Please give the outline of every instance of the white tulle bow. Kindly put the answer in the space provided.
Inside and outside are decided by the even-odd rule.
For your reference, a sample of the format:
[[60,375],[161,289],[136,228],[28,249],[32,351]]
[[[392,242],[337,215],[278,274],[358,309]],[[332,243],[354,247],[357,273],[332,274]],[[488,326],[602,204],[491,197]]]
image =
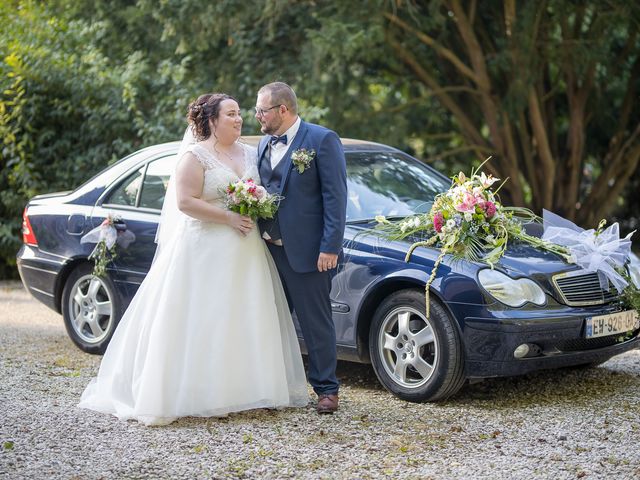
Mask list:
[[98,243],[104,240],[105,243],[108,249],[111,249],[116,243],[123,248],[127,248],[135,239],[135,234],[128,230],[118,231],[113,224],[113,220],[106,219],[102,224],[96,227],[83,236],[80,241],[81,244],[88,243]]
[[619,224],[615,223],[596,235],[596,229],[585,230],[566,219],[546,210],[543,210],[543,221],[544,231],[542,239],[568,248],[576,264],[589,271],[598,273],[601,288],[608,289],[609,280],[620,293],[629,283],[614,269],[618,267],[624,267],[631,254],[631,237],[635,231],[630,233],[624,238],[620,239]]

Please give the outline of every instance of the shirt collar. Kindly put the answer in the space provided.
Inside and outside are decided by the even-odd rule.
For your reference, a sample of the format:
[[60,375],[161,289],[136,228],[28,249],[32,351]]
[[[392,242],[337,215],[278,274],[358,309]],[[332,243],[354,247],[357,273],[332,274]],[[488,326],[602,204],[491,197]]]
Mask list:
[[[288,147],[293,142],[294,138],[298,131],[301,123],[301,118],[298,116],[296,120],[292,126],[287,130],[283,133],[283,135],[287,135],[287,143],[286,147]],[[282,145],[283,147],[286,145]]]

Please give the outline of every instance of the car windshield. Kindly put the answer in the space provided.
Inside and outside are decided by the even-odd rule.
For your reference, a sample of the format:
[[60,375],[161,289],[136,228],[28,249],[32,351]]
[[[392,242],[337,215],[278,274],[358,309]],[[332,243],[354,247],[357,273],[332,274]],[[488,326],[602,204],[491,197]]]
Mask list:
[[383,215],[387,217],[402,217],[429,211],[437,194],[446,191],[450,185],[450,181],[442,177],[420,162],[399,152],[348,152],[347,157],[347,177],[348,189],[347,222],[360,222],[373,219],[377,215]]

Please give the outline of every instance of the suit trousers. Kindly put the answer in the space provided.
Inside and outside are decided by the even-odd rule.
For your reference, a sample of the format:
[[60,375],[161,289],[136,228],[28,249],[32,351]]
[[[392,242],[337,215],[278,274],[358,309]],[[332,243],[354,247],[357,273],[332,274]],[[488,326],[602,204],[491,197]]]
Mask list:
[[291,268],[283,247],[267,243],[269,249],[279,272],[289,304],[289,308],[295,312],[304,338],[308,356],[308,381],[318,395],[325,394],[334,394],[338,392],[339,385],[336,375],[337,356],[335,327],[332,317],[330,295],[332,272],[322,272],[298,273]]

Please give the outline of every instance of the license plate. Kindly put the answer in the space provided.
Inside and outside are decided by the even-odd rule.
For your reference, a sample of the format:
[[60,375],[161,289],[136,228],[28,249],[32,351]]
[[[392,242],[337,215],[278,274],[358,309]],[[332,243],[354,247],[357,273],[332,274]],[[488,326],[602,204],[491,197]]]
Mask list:
[[622,333],[637,329],[639,326],[639,318],[636,310],[629,310],[605,315],[590,317],[586,319],[585,338],[594,338]]

